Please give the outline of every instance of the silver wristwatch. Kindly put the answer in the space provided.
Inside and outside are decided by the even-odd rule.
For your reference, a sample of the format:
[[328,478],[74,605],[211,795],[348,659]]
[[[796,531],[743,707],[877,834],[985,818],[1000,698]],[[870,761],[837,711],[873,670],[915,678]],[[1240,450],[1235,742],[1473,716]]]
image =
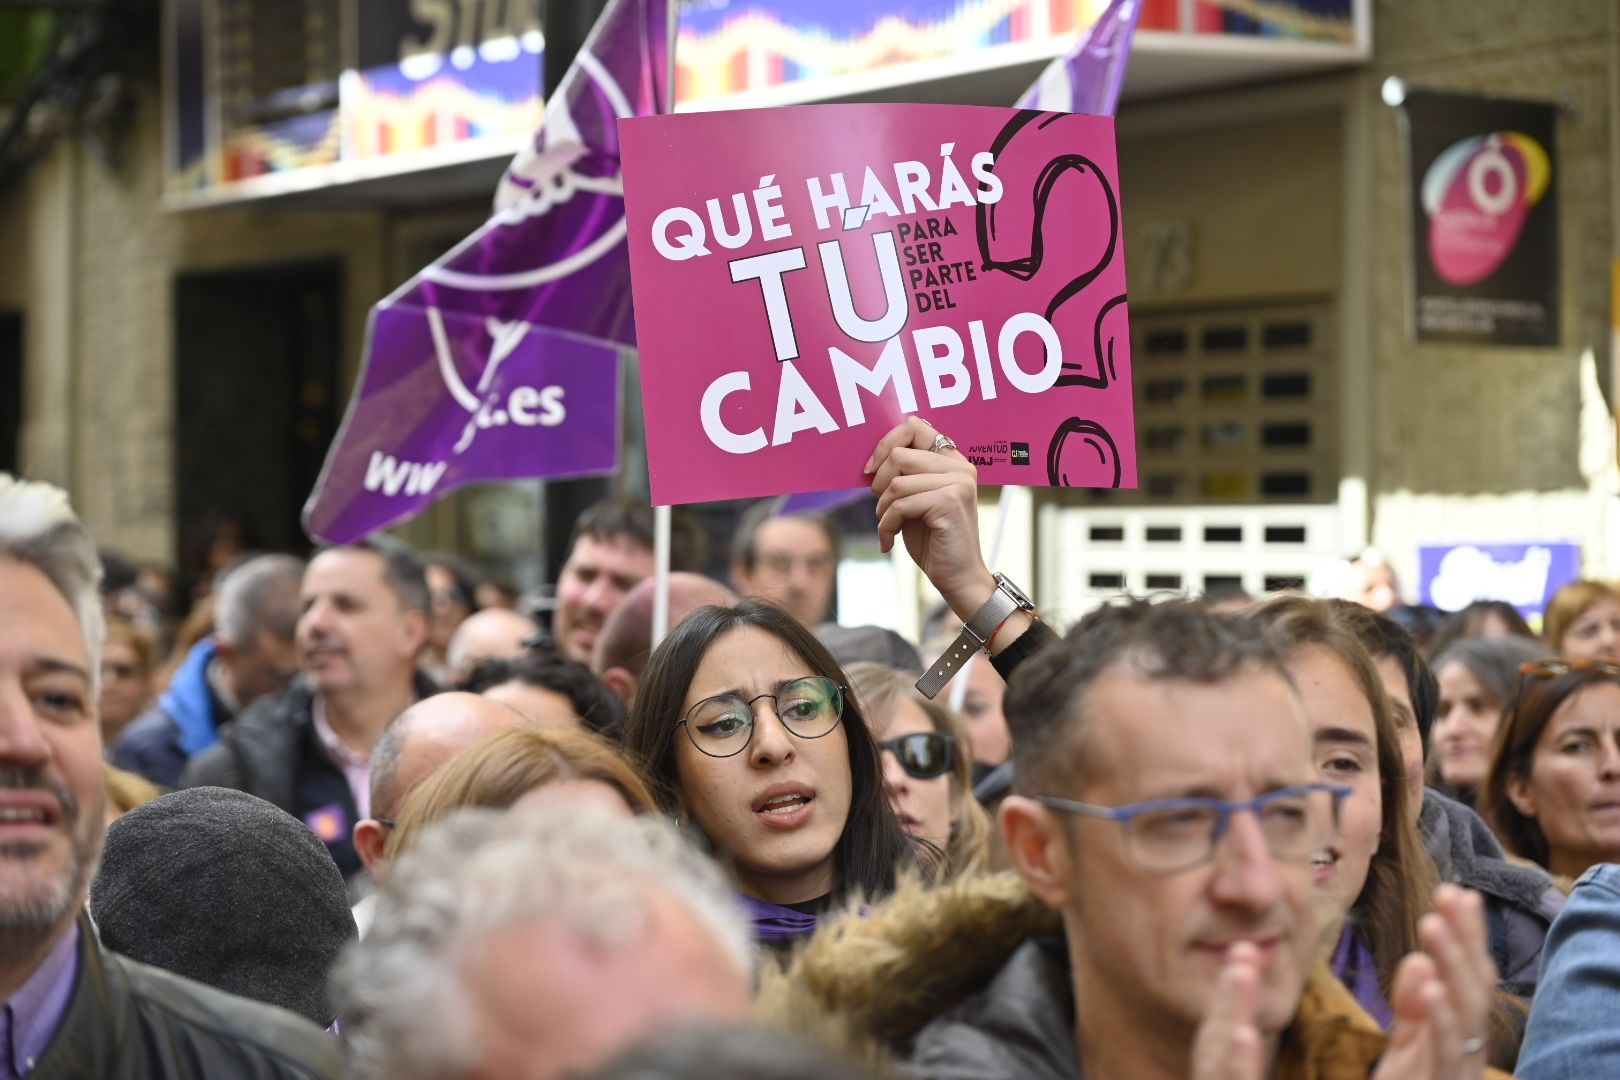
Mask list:
[[934,698],[950,679],[975,652],[986,647],[989,639],[1010,615],[1020,609],[1034,613],[1034,603],[1024,591],[1003,574],[997,573],[993,575],[997,587],[987,602],[969,619],[956,639],[916,684],[916,689],[929,699]]

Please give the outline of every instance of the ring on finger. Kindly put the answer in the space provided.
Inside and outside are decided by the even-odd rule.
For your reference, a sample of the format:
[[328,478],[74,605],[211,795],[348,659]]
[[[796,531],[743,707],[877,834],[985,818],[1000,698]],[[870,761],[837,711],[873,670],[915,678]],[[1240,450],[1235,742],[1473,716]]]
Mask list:
[[1487,1038],[1484,1036],[1477,1036],[1461,1042],[1461,1050],[1465,1056],[1473,1055],[1481,1052],[1485,1050],[1487,1045]]
[[956,450],[957,446],[950,437],[942,433],[937,433],[934,438],[931,448],[934,453],[942,453],[948,450]]

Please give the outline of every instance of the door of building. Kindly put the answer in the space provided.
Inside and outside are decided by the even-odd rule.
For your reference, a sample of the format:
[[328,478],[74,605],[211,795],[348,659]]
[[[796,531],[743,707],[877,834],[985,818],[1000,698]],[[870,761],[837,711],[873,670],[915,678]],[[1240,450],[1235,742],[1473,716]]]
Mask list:
[[318,475],[340,417],[338,385],[342,344],[342,262],[334,259],[180,275],[176,281],[176,417],[177,564],[188,579],[198,573],[203,551],[219,528],[235,528],[248,548],[304,553],[310,545],[300,526],[299,513]]

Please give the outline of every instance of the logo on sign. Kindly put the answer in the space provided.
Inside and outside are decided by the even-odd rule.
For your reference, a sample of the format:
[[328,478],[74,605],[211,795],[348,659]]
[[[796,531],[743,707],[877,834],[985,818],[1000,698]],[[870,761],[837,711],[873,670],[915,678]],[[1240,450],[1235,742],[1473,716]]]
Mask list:
[[1011,463],[1015,465],[1029,465],[1031,460],[1028,442],[1013,442],[1011,446]]
[[1519,608],[1539,608],[1546,594],[1553,556],[1547,547],[1532,544],[1517,561],[1498,562],[1488,553],[1475,546],[1461,546],[1450,551],[1441,559],[1438,571],[1430,585],[1430,596],[1434,605],[1445,611],[1457,611],[1478,599],[1503,600]]
[[484,321],[491,342],[489,358],[474,392],[465,385],[455,365],[439,309],[430,307],[428,313],[441,375],[450,394],[471,416],[453,450],[462,453],[472,444],[477,431],[512,424],[522,427],[555,426],[567,418],[562,404],[563,388],[559,386],[544,387],[518,386],[511,391],[503,404],[490,389],[498,369],[522,341],[531,326],[523,321],[505,322],[490,318]]
[[311,811],[304,817],[305,822],[318,838],[328,845],[338,844],[349,832],[349,825],[344,807],[341,803],[333,803]]
[[[565,421],[564,387],[554,385],[540,388],[523,384],[512,389],[504,398],[491,388],[499,368],[522,341],[531,325],[523,321],[503,322],[491,318],[484,321],[490,341],[488,361],[475,388],[468,388],[457,368],[439,308],[428,307],[427,314],[441,376],[450,397],[470,414],[453,452],[460,455],[471,446],[480,430],[511,425],[522,427],[553,427]],[[381,451],[373,451],[365,473],[364,490],[390,495],[418,496],[431,492],[448,467],[448,461],[416,462],[399,460]]]
[[1487,278],[1508,258],[1522,231],[1529,211],[1544,195],[1551,178],[1551,165],[1545,149],[1534,139],[1519,132],[1494,132],[1460,141],[1443,151],[1427,169],[1421,189],[1423,207],[1430,220],[1429,243],[1431,262],[1441,278],[1452,285],[1468,286]]

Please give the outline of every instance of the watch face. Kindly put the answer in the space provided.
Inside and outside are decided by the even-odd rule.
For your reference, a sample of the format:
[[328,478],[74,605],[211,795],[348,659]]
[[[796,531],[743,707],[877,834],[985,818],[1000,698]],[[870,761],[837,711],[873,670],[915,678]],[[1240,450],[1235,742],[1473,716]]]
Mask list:
[[1034,609],[1034,604],[1030,597],[1018,586],[1003,574],[997,572],[994,576],[1000,587],[1012,597],[1023,609]]

